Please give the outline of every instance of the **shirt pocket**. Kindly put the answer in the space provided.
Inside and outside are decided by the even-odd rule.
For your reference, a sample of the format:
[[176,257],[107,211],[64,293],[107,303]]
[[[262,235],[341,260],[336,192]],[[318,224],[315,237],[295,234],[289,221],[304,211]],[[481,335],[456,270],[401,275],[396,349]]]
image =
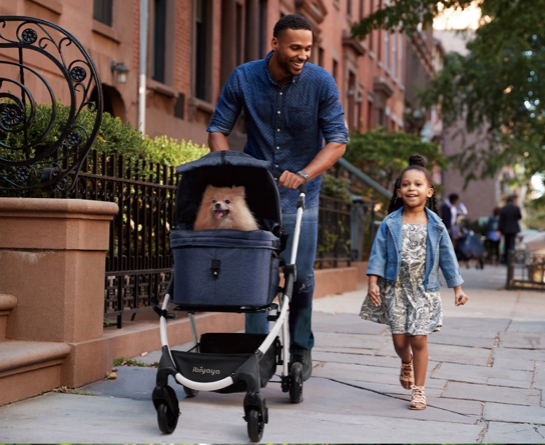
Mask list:
[[315,126],[317,119],[317,114],[313,111],[311,107],[307,106],[287,106],[287,118],[290,126],[297,126],[301,130],[309,129],[311,127]]

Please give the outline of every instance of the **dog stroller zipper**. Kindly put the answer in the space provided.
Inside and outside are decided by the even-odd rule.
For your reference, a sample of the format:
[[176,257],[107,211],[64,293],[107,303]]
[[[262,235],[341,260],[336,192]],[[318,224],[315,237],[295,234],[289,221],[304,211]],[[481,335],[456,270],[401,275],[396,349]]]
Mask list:
[[[154,308],[160,316],[160,327],[162,350],[152,400],[156,410],[159,428],[165,435],[175,431],[180,413],[176,392],[168,384],[169,375],[182,386],[186,397],[194,397],[201,391],[212,391],[222,393],[247,392],[242,403],[249,439],[254,442],[260,441],[269,418],[266,401],[260,391],[275,374],[277,365],[282,365],[281,390],[288,393],[292,403],[300,403],[303,399],[302,363],[290,363],[287,315],[296,275],[295,265],[306,192],[305,187],[301,187],[291,256],[289,264],[283,264],[280,254],[284,249],[287,239],[283,229],[277,185],[268,169],[269,163],[238,152],[213,152],[198,160],[178,167],[176,171],[182,175],[177,189],[175,229],[171,231],[170,238],[174,261],[171,279],[161,307]],[[261,229],[248,232],[233,230],[192,230],[203,192],[208,184],[218,187],[245,186],[246,201]],[[266,313],[268,320],[274,322],[268,334],[232,333],[207,333],[198,338],[194,314],[198,312]],[[170,350],[167,337],[167,319],[175,318],[178,310],[188,312],[195,345],[190,351]],[[279,269],[283,265],[284,287],[279,287]],[[167,311],[171,302],[175,305],[173,313]]]

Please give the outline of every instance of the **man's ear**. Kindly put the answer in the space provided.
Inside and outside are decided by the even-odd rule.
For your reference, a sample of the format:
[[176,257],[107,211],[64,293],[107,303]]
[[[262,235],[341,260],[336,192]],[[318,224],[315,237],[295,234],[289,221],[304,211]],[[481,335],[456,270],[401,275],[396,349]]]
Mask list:
[[277,49],[279,45],[279,41],[278,41],[277,37],[273,37],[271,41],[271,47],[274,51],[275,50]]

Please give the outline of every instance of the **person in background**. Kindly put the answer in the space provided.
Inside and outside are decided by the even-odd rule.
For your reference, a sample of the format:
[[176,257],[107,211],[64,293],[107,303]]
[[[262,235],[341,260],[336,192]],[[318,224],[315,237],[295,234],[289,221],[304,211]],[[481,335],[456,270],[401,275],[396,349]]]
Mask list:
[[488,254],[490,261],[494,264],[498,264],[500,259],[499,250],[499,246],[501,239],[501,233],[499,230],[499,218],[501,210],[498,206],[493,209],[493,214],[489,218],[486,227],[486,237],[488,250]]
[[519,220],[522,218],[520,208],[515,204],[517,198],[515,194],[507,198],[506,205],[500,210],[498,229],[504,237],[504,250],[503,263],[508,265],[508,256],[510,251],[514,250],[516,236],[520,231]]
[[457,225],[457,219],[459,216],[463,216],[467,215],[468,211],[464,204],[460,201],[458,193],[452,193],[445,202],[441,210],[441,218],[452,240],[453,240],[459,235],[460,231]]

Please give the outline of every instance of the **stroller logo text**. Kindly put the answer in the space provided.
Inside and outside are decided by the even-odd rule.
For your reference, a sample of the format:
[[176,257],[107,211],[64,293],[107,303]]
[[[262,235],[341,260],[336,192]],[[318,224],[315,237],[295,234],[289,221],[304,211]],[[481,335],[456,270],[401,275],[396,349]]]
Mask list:
[[205,374],[209,374],[214,375],[218,374],[218,375],[222,372],[218,369],[214,369],[198,367],[193,367],[192,372],[196,373]]

